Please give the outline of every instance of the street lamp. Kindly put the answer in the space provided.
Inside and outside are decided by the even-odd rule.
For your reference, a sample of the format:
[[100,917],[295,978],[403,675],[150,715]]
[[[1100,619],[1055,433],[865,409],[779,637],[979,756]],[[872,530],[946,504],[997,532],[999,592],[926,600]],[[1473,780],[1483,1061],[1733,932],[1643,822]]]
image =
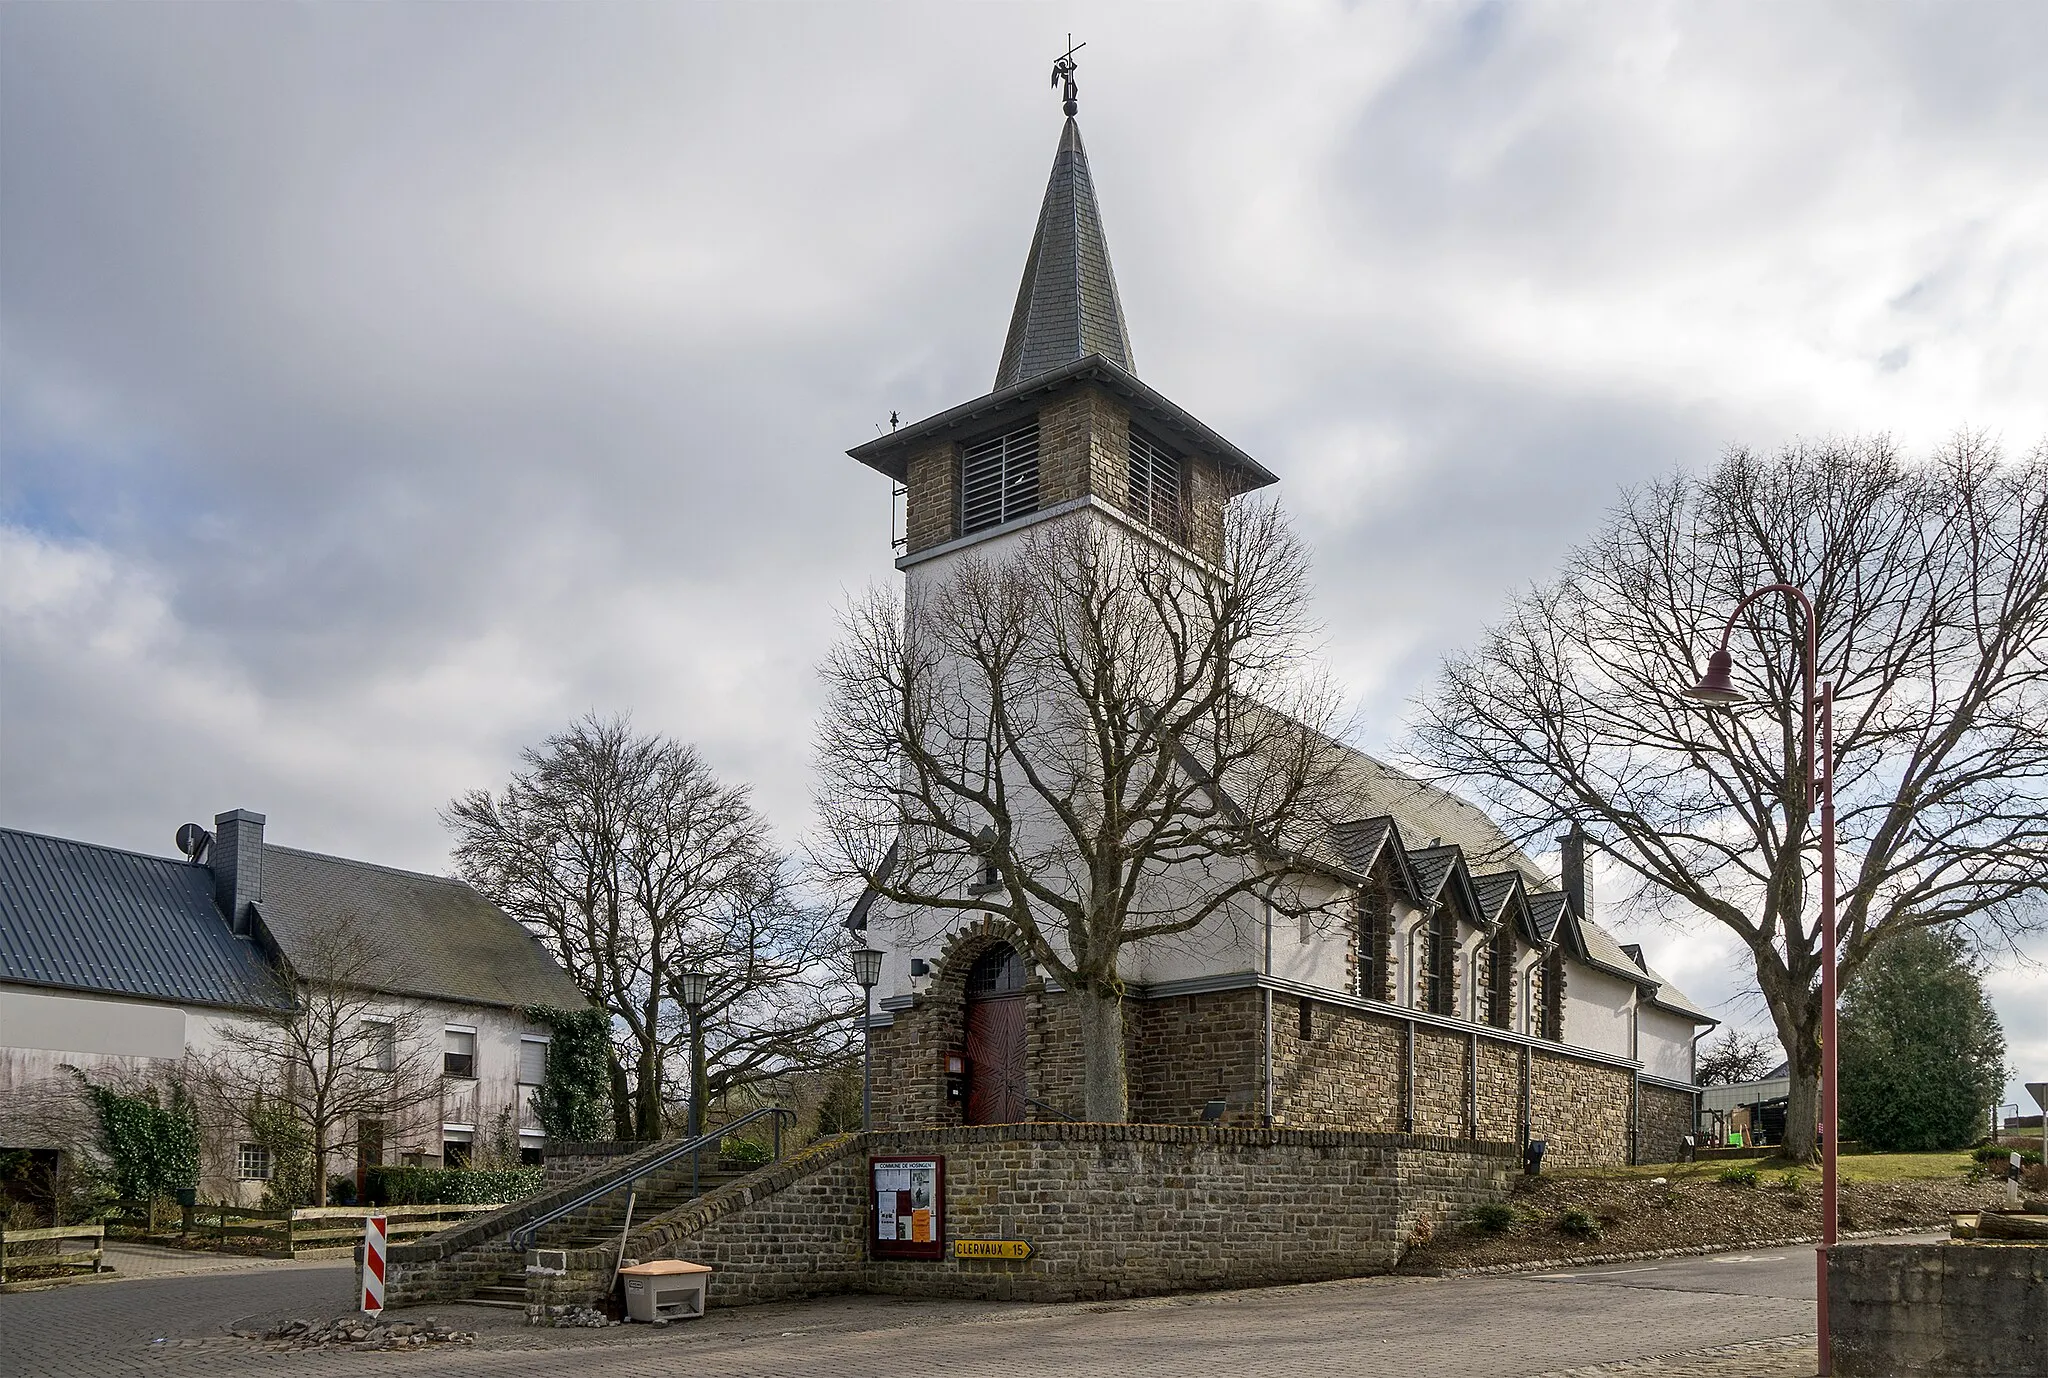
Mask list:
[[708,1094],[708,1075],[705,1061],[702,1011],[708,995],[708,974],[699,969],[691,968],[680,973],[675,982],[675,994],[687,1013],[691,1035],[691,1084],[687,1135],[694,1140],[703,1134],[703,1103]]
[[864,991],[863,1130],[872,1129],[872,1031],[869,1025],[872,1015],[872,991],[879,981],[883,955],[879,950],[864,947],[851,953],[854,978]]
[[1820,1127],[1822,1142],[1821,1243],[1816,1252],[1818,1369],[1823,1378],[1832,1374],[1828,1289],[1830,1251],[1837,1241],[1837,997],[1835,820],[1832,787],[1832,681],[1817,681],[1817,621],[1810,597],[1796,585],[1777,583],[1755,590],[1737,602],[1702,680],[1684,692],[1689,697],[1718,707],[1740,703],[1747,697],[1733,685],[1729,642],[1736,620],[1747,605],[1772,593],[1782,593],[1799,604],[1804,614],[1805,636],[1802,661],[1804,745],[1808,799],[1818,805],[1820,817],[1820,872],[1822,939],[1822,1053]]

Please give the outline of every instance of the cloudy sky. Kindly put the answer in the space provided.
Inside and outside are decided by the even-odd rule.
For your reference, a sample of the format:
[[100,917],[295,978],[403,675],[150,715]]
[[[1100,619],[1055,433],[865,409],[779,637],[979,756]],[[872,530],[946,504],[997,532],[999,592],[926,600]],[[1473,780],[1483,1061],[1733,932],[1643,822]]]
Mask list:
[[[504,778],[518,750],[592,708],[698,743],[727,778],[750,781],[786,838],[807,827],[814,672],[845,594],[891,574],[889,485],[842,454],[897,411],[910,420],[987,391],[1060,122],[1045,76],[1069,29],[1082,40],[1082,116],[1141,375],[1266,462],[1318,553],[1319,610],[1370,750],[1389,751],[1433,667],[1595,527],[1620,485],[1802,435],[1886,430],[1915,452],[1968,425],[2022,450],[2048,434],[2048,10],[2038,5],[849,6],[8,5],[0,9],[0,823],[168,854],[175,825],[239,805],[267,812],[273,840],[434,871],[446,867],[445,800]],[[1648,932],[1659,965],[1708,1004],[1750,1020],[1740,962],[1714,936]],[[2013,969],[1993,987],[2027,1075],[2048,1075],[2048,978]]]

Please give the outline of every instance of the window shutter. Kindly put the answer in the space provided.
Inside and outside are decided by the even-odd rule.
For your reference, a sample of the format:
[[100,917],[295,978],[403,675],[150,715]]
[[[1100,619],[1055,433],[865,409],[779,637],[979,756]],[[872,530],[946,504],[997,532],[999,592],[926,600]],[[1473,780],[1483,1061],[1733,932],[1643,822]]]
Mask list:
[[1128,455],[1128,481],[1131,513],[1175,540],[1183,540],[1182,501],[1182,463],[1179,457],[1133,429],[1129,434]]
[[1038,481],[1039,427],[1035,422],[965,448],[961,463],[961,534],[996,526],[1037,509],[1038,503]]
[[519,1081],[521,1085],[538,1086],[544,1082],[548,1042],[536,1039],[523,1039],[520,1046],[519,1071]]

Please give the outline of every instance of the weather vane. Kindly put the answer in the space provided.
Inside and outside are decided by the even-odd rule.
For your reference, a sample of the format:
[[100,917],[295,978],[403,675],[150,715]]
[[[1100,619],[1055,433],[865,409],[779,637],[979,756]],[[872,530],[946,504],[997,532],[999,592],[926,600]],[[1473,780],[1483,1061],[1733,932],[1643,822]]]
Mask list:
[[1055,60],[1050,85],[1063,85],[1062,111],[1070,118],[1077,114],[1077,86],[1074,75],[1077,66],[1074,55],[1086,44],[1075,45],[1069,33],[1067,52]]

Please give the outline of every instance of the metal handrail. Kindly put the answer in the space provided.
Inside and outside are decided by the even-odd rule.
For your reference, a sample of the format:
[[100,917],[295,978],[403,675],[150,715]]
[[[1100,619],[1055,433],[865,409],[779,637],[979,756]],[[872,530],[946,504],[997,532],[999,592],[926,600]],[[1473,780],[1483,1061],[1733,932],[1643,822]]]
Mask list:
[[700,1154],[706,1147],[715,1147],[728,1135],[764,1117],[770,1118],[773,1125],[773,1162],[781,1158],[782,1119],[796,1119],[795,1113],[781,1106],[762,1106],[715,1130],[678,1144],[650,1161],[624,1171],[564,1204],[515,1228],[508,1239],[519,1250],[531,1248],[540,1230],[616,1191],[677,1162],[686,1155]]
[[1026,1096],[1025,1100],[1027,1105],[1042,1111],[1061,1121],[1073,1123],[1082,1123],[1079,1119],[1058,1109],[1042,1101]]

